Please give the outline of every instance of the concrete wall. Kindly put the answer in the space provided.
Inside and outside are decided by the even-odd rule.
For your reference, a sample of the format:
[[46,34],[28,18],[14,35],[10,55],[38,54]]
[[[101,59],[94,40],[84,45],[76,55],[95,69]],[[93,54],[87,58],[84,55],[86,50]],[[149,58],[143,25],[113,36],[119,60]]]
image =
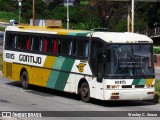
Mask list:
[[[35,26],[51,26],[58,27],[62,27],[62,20],[48,20],[36,19],[35,22]],[[30,21],[30,25],[32,26],[33,25],[32,18]]]

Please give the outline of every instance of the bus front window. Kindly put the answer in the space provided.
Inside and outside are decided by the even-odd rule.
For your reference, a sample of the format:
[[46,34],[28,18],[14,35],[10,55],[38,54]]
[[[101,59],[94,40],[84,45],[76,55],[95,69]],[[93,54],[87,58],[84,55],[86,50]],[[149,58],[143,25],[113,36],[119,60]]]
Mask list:
[[146,44],[148,45],[141,45],[143,44],[138,45],[134,44],[135,45],[130,45],[126,44],[126,45],[118,44],[108,45],[105,51],[106,57],[104,65],[104,76],[107,77],[154,77],[154,67],[152,49],[152,45]]

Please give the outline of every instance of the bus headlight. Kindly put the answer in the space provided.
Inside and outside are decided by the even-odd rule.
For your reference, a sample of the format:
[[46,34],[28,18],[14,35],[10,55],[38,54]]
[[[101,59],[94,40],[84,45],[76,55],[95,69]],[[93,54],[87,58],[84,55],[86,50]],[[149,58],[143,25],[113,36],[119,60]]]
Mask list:
[[155,86],[153,85],[146,85],[147,88],[153,88]]

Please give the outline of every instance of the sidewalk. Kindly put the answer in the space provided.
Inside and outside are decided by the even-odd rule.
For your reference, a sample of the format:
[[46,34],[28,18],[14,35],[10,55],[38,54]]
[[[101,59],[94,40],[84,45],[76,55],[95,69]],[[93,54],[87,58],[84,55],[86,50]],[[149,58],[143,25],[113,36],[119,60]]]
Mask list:
[[156,54],[157,58],[157,63],[153,64],[155,65],[155,68],[159,69],[160,67],[160,54]]

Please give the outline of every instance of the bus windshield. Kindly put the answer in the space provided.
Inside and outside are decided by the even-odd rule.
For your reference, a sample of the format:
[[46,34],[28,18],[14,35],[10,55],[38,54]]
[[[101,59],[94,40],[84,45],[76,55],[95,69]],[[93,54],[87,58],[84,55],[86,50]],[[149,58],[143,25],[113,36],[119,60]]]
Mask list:
[[125,45],[119,44],[114,44],[112,45],[108,45],[105,50],[106,58],[104,62],[104,76],[107,77],[142,77],[154,77],[154,67],[152,49],[152,45],[148,44],[146,45],[142,44],[138,45],[135,44],[131,45],[127,44]]

